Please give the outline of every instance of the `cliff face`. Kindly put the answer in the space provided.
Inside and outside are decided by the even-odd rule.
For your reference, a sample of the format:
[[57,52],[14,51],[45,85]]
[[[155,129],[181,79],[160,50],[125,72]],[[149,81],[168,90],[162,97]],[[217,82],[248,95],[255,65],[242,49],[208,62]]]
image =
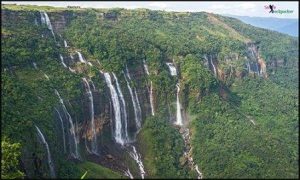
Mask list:
[[[54,32],[42,19],[40,11],[20,11],[2,10],[2,24],[5,28],[2,35],[7,41],[20,33],[22,26],[36,27],[36,32],[26,35],[39,38],[39,43],[45,43],[35,47],[36,41],[27,43],[24,48],[20,50],[22,57],[17,61],[26,61],[20,67],[13,63],[13,50],[6,52],[4,70],[14,65],[13,74],[33,87],[32,96],[37,96],[40,101],[48,101],[35,112],[46,111],[52,120],[38,121],[44,117],[38,114],[27,125],[27,129],[32,130],[33,125],[42,125],[44,133],[49,145],[56,171],[62,167],[61,158],[65,158],[71,162],[75,162],[89,160],[123,173],[129,166],[135,169],[134,175],[139,177],[138,171],[134,164],[134,160],[128,154],[130,145],[136,144],[135,138],[139,130],[136,120],[137,114],[136,105],[140,106],[142,127],[148,117],[152,116],[150,99],[152,98],[155,113],[160,113],[167,117],[172,127],[178,116],[177,112],[182,112],[186,127],[189,121],[189,93],[196,97],[197,103],[201,102],[201,98],[208,94],[213,82],[211,79],[219,79],[218,89],[221,97],[226,100],[230,97],[230,93],[226,85],[230,85],[237,78],[243,78],[247,76],[256,76],[268,78],[269,67],[280,67],[286,64],[284,59],[277,58],[267,64],[261,55],[259,44],[253,42],[247,37],[213,15],[209,14],[169,14],[164,17],[158,12],[141,12],[138,20],[132,18],[134,13],[112,11],[94,12],[96,17],[89,15],[102,25],[98,33],[98,27],[87,27],[87,35],[94,33],[92,38],[88,37],[88,42],[81,39],[82,34],[76,32],[74,36],[80,40],[67,38],[67,34],[73,26],[81,23],[87,18],[85,12],[81,11],[76,12],[68,10],[46,12]],[[33,139],[32,142],[26,141],[21,159],[25,170],[28,177],[48,177],[47,155],[44,146],[36,136],[35,131],[30,131],[24,139]],[[212,29],[195,26],[201,30],[198,35],[189,29],[183,34],[191,39],[196,36],[198,40],[190,44],[181,39],[173,42],[180,28],[184,29],[189,18],[194,18],[212,25]],[[186,80],[182,78],[182,69],[183,59],[191,53],[195,53],[194,57],[201,66],[189,67],[193,72],[184,72],[193,76],[191,82],[199,83],[184,84]],[[228,34],[228,39],[234,39],[233,46],[219,44],[213,41],[207,49],[205,42],[203,47],[193,47],[205,41],[210,41],[212,36],[216,41],[220,37],[225,38]],[[129,141],[121,145],[116,142],[116,129],[124,126],[128,133]],[[148,23],[160,29],[150,33],[135,37],[137,33],[146,32],[147,26],[137,30],[133,27],[140,24],[139,20],[144,20]],[[117,96],[113,97],[104,73],[110,73],[112,86],[116,89]],[[166,62],[172,62],[177,71],[176,76],[171,75]],[[118,126],[115,121],[117,115],[124,119],[126,113],[127,121],[122,120]],[[187,158],[191,158],[190,141],[184,141],[188,146],[187,150],[188,154]],[[61,94],[61,99],[53,93],[56,88]],[[116,106],[114,97],[119,99],[119,113]],[[173,21],[168,22],[171,30],[165,27],[165,19]],[[149,75],[145,70],[147,63],[151,67]],[[183,23],[182,28],[174,27],[176,23]],[[129,33],[129,38],[125,39],[121,33]],[[22,45],[15,43],[10,46],[17,48]],[[105,33],[105,39],[95,39]],[[93,153],[93,148],[95,144],[99,151]],[[82,79],[87,79],[89,89]],[[76,149],[81,157],[76,157]],[[202,37],[209,33],[207,39]],[[131,20],[123,22],[127,17]],[[118,34],[117,38],[113,38],[114,34]],[[181,133],[186,134],[182,127]],[[191,92],[189,86],[194,86]],[[42,51],[35,54],[35,50]],[[177,91],[177,84],[181,89]],[[86,33],[83,28],[81,33]],[[116,73],[116,78],[111,74]],[[173,38],[166,38],[168,35]],[[12,27],[16,27],[14,32]],[[128,76],[126,72],[128,66]],[[176,111],[179,106],[180,111]]]

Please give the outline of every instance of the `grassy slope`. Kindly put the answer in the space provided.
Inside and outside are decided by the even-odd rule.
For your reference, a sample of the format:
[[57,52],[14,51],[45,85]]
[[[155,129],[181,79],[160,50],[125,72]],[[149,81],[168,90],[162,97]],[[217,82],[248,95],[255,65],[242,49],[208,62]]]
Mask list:
[[87,176],[86,174],[85,179],[95,178],[99,179],[126,179],[128,178],[124,176],[119,174],[119,173],[113,171],[109,169],[94,163],[90,162],[84,162],[77,165],[78,169],[79,167],[80,174],[84,175],[83,174],[87,171]]

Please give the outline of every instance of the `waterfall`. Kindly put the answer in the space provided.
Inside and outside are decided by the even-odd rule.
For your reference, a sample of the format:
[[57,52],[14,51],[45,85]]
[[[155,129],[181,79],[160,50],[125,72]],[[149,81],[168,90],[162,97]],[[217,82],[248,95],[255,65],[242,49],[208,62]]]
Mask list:
[[63,56],[60,54],[59,54],[61,62],[66,69],[67,67],[67,66],[64,62]]
[[67,47],[65,48],[69,47],[65,39],[64,42],[64,47]]
[[37,126],[35,126],[37,130],[38,134],[41,139],[43,144],[45,145],[47,152],[48,166],[49,164],[50,174],[51,178],[55,178],[55,176],[54,165],[52,161],[50,152],[48,144],[44,137],[44,136],[40,130]]
[[56,40],[55,35],[52,27],[51,22],[46,12],[40,12],[41,16],[41,21],[42,23],[47,25],[48,28],[51,32],[56,42]]
[[150,81],[150,98],[151,112],[154,117],[154,109],[153,96],[153,88],[152,81]]
[[125,176],[126,176],[130,178],[130,179],[134,179],[129,169],[128,169],[124,172]]
[[256,61],[255,65],[256,63],[256,72],[259,76],[260,74],[258,66],[258,63]]
[[113,104],[114,111],[115,127],[115,132],[114,134],[116,142],[122,145],[124,144],[124,142],[122,136],[122,127],[121,112],[120,103],[117,92],[111,81],[111,77],[109,73],[103,73],[108,87],[109,87],[111,95],[111,97]]
[[89,66],[93,66],[91,62],[87,62],[87,63]]
[[57,113],[59,117],[61,123],[62,129],[63,142],[64,148],[64,154],[66,152],[66,148],[65,137],[64,126],[62,118],[58,110],[55,108],[55,110]]
[[202,179],[203,175],[199,170],[198,165],[195,165],[195,169],[198,175],[198,179]]
[[251,71],[250,65],[248,60],[247,65],[248,73],[252,72]]
[[116,83],[117,87],[118,94],[120,99],[121,99],[122,104],[122,108],[121,109],[123,113],[122,113],[123,115],[124,125],[125,131],[124,129],[125,133],[125,143],[128,142],[129,138],[127,128],[127,117],[126,106],[123,94],[119,85],[118,80],[115,74],[113,73],[112,73]]
[[210,61],[210,62],[213,67],[215,77],[217,74],[216,69],[213,63],[212,58],[211,56]]
[[173,63],[165,63],[168,65],[170,72],[172,76],[176,76],[177,74],[176,68],[175,67]]
[[34,61],[33,64],[33,65],[35,69],[38,69],[37,65]]
[[127,66],[126,67],[126,74],[125,78],[129,92],[130,92],[131,98],[133,104],[135,119],[136,124],[137,132],[140,130],[141,126],[141,110],[139,102],[135,88],[134,90],[134,95],[132,89],[133,88],[131,88],[129,83],[127,79],[127,77],[130,81],[131,79]]
[[[152,81],[150,81],[150,103],[152,116],[154,116],[154,112],[153,97],[153,90]],[[145,60],[143,60],[143,63],[146,74],[149,76],[150,73],[149,72],[147,64],[146,65]]]
[[91,127],[93,135],[92,140],[92,152],[96,154],[98,154],[97,151],[98,153],[97,144],[97,136],[95,128],[94,115],[94,111],[93,96],[91,91],[90,86],[87,80],[85,79],[87,78],[82,78],[84,82],[86,91],[87,91],[89,97],[90,103],[90,111],[91,123]]
[[90,83],[92,84],[94,92],[95,90],[96,92],[96,88],[92,80],[90,78]]
[[47,80],[49,80],[48,74],[47,76],[44,72],[44,75]]
[[135,160],[139,167],[141,178],[144,179],[145,172],[144,170],[144,166],[141,159],[141,155],[138,153],[137,152],[135,146],[131,145],[133,146],[131,146],[133,150],[132,152],[129,152],[130,156]]
[[191,136],[190,138],[189,130],[188,128],[184,128],[184,131],[180,131],[181,135],[182,134],[184,141],[185,148],[184,153],[184,158],[186,158],[188,162],[189,166],[189,167],[193,167],[197,173],[198,175],[197,179],[202,179],[203,177],[202,173],[201,173],[197,164],[195,166],[195,164],[192,157],[191,158],[192,153],[192,149],[190,142]]
[[149,75],[150,74],[148,68],[147,63],[146,65],[145,60],[143,60],[143,63],[146,74]]
[[75,73],[77,72],[73,69],[69,67],[68,66],[69,70],[73,73]]
[[70,124],[71,128],[70,130],[71,134],[72,137],[74,141],[75,151],[73,154],[75,158],[79,159],[80,157],[78,150],[78,146],[76,138],[75,129],[72,118],[68,112],[65,106],[64,102],[59,93],[55,88],[55,94],[59,97],[61,105],[62,105],[64,112]]
[[174,124],[181,125],[179,126],[183,125],[181,111],[181,106],[179,98],[180,88],[179,83],[177,83],[177,98],[176,105],[177,109],[176,118],[176,123]]
[[81,53],[77,51],[76,51],[78,55],[80,62],[85,63],[86,63],[86,62]]

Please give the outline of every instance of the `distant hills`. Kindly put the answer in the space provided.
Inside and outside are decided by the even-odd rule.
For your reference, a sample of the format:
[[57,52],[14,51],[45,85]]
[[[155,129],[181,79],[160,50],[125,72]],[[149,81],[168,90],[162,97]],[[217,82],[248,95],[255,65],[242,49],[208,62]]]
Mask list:
[[298,37],[298,31],[299,33],[298,24],[298,19],[285,19],[281,18],[263,17],[255,17],[243,16],[229,15],[227,14],[223,16],[226,16],[236,18],[246,23],[254,26],[272,30],[287,34],[293,36]]

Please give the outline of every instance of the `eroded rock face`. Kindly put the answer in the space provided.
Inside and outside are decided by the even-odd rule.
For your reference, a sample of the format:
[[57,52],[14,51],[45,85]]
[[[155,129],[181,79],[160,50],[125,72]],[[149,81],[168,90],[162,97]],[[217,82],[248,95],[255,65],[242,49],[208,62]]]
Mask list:
[[73,17],[74,19],[74,14],[70,11],[66,11],[62,12],[57,12],[53,13],[49,12],[48,15],[53,27],[54,31],[59,34],[61,34],[62,33],[64,29],[72,19]]
[[254,43],[251,42],[247,44],[249,53],[250,60],[256,63],[257,66],[256,71],[257,74],[264,77],[265,78],[267,78],[267,69],[266,64],[264,60],[260,55],[259,50],[259,46]]

